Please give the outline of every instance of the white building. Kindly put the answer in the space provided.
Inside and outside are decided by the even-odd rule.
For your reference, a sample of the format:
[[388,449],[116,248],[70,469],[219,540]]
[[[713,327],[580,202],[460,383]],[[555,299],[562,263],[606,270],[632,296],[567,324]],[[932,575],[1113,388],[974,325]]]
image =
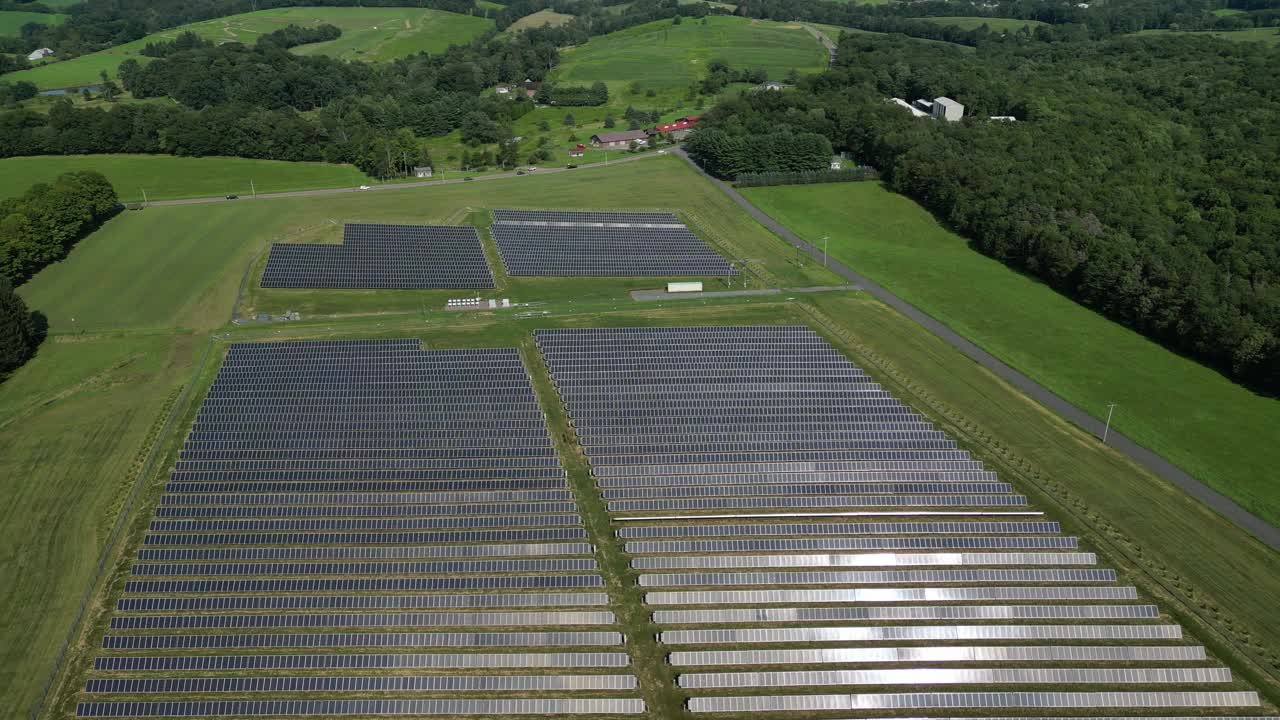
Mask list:
[[416,178],[429,178],[433,177],[433,168],[429,166],[419,166],[414,168],[414,174]]
[[963,105],[947,97],[939,97],[934,99],[932,109],[932,116],[936,119],[942,119],[952,123],[961,120],[965,109]]
[[39,60],[53,55],[55,53],[49,48],[40,48],[30,53],[27,57],[28,60]]
[[1001,122],[1016,122],[1016,116],[991,116],[989,119],[992,121]]

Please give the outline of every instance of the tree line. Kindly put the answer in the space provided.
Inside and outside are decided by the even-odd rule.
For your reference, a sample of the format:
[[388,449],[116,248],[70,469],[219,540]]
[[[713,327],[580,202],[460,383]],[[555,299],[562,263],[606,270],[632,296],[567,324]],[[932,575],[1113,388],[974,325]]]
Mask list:
[[606,104],[609,98],[607,86],[602,82],[596,82],[589,86],[582,86],[562,85],[548,82],[542,85],[539,89],[536,97],[539,102],[551,105],[574,106],[598,106]]
[[[743,151],[754,136],[818,134],[842,151],[878,169],[891,188],[915,199],[950,227],[971,239],[975,248],[1041,280],[1103,314],[1254,387],[1280,393],[1280,123],[1280,50],[1257,44],[1168,35],[1022,47],[990,46],[974,52],[902,38],[847,35],[840,42],[836,68],[803,81],[796,92],[743,94],[709,112],[690,144],[713,171],[729,177],[756,162]],[[968,117],[958,124],[915,118],[885,98],[933,98],[943,94],[964,103]],[[986,121],[994,115],[1016,115],[1015,123]]]

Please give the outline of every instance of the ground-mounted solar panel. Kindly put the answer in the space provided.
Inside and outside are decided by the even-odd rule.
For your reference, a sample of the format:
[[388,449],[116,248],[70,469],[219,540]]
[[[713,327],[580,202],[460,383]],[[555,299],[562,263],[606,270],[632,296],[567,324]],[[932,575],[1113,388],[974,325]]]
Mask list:
[[316,670],[465,669],[580,669],[625,668],[630,664],[629,656],[622,652],[566,652],[536,653],[440,652],[436,653],[405,653],[222,655],[164,655],[160,656],[126,655],[101,656],[95,659],[94,670],[102,672],[228,672],[278,670]]
[[[488,714],[521,708],[520,714],[634,714],[642,711],[633,674],[600,674],[600,669],[628,667],[625,653],[599,651],[623,645],[586,530],[520,354],[512,349],[424,351],[419,340],[330,341],[233,345],[199,411],[156,509],[94,665],[95,672],[141,672],[148,677],[90,677],[86,690],[95,696],[217,693],[218,701],[85,702],[80,715],[96,717],[419,714]],[[377,244],[401,230],[348,227],[347,244],[395,260]],[[466,249],[470,231],[401,235],[397,243],[427,242]],[[488,670],[497,675],[411,675],[364,670]],[[281,677],[290,671],[356,671],[351,677]],[[369,700],[372,693],[431,693],[432,699]],[[173,676],[192,672],[224,674],[216,677]],[[600,693],[616,690],[631,697],[610,699]]]
[[451,289],[494,288],[494,283],[477,230],[473,227],[363,224],[345,225],[342,244],[273,244],[260,283],[265,288],[360,289]]
[[[1179,626],[1163,623],[1158,607],[1140,602],[1136,588],[1116,585],[1115,571],[1094,567],[1095,557],[965,449],[891,394],[816,333],[804,326],[571,329],[536,331],[535,339],[637,576],[671,665],[692,671],[678,676],[693,711],[734,715],[770,711],[808,718],[819,711],[887,709],[920,716],[928,708],[1009,708],[1206,707],[1252,697],[1201,691],[1233,680],[1226,668],[1210,666],[1203,647],[1183,643]],[[1024,686],[1028,693],[921,693],[770,697],[762,688],[929,685]],[[541,255],[522,253],[521,262],[564,257],[570,244],[545,223],[518,232],[542,244]],[[609,245],[619,230],[594,228],[569,235]],[[1055,693],[1062,686],[1106,685],[1120,694]],[[654,229],[654,246],[669,247],[675,233]],[[727,697],[734,689],[753,691],[751,697]],[[1170,692],[1130,692],[1160,687]]]
[[490,230],[509,275],[520,276],[733,276],[739,273],[738,268],[720,255],[670,213],[596,212],[494,210],[495,221]]
[[1118,691],[1096,692],[988,692],[896,693],[841,695],[749,696],[700,697],[689,699],[688,708],[693,712],[733,713],[748,712],[805,712],[878,709],[991,708],[1189,708],[1256,707],[1260,705],[1258,694],[1252,691]]
[[904,663],[930,666],[934,664],[991,662],[1000,663],[1127,663],[1150,662],[1200,662],[1206,660],[1206,651],[1202,646],[1179,645],[1156,646],[1142,645],[1115,645],[1093,646],[1069,645],[1003,646],[952,646],[868,647],[813,649],[780,648],[776,649],[690,651],[675,651],[669,654],[671,665],[679,667]]
[[502,715],[636,715],[645,711],[644,701],[638,698],[537,698],[491,699],[464,698],[460,699],[391,699],[176,701],[154,702],[82,702],[77,707],[78,717],[192,717],[303,716],[436,715],[448,716],[471,715],[487,716]]

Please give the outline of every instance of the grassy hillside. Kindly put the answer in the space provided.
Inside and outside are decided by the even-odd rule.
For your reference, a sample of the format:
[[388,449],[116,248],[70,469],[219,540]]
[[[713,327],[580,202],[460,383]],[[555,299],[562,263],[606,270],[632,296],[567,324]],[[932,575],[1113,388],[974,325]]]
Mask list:
[[23,11],[0,11],[0,36],[19,36],[21,27],[29,23],[50,24],[59,24],[67,19],[68,15],[29,12]]
[[0,199],[20,194],[36,182],[50,182],[62,173],[83,170],[95,170],[106,176],[124,202],[142,201],[144,189],[149,200],[175,199],[233,194],[251,195],[251,181],[258,192],[276,192],[361,185],[370,179],[353,166],[323,163],[303,163],[223,157],[193,158],[156,155],[107,155],[36,156],[0,159]]
[[667,21],[654,22],[593,38],[586,44],[562,52],[561,65],[551,74],[554,81],[583,84],[604,80],[614,92],[634,82],[644,89],[684,88],[704,75],[706,64],[715,59],[724,59],[735,67],[764,67],[772,78],[782,79],[792,68],[804,73],[825,70],[826,53],[812,36],[800,26],[735,17],[714,16],[699,20],[686,20],[677,26]]
[[572,19],[573,15],[559,13],[549,9],[543,9],[529,15],[525,16],[508,26],[506,32],[510,33],[532,28],[548,26],[557,27],[565,24]]
[[[1259,27],[1238,31],[1202,31],[1180,32],[1179,35],[1209,36],[1234,42],[1262,42],[1275,46],[1280,46],[1280,27]],[[1166,34],[1173,31],[1161,29],[1139,31],[1136,35]]]
[[1032,28],[1046,24],[1040,21],[1003,18],[953,16],[949,17],[939,16],[923,18],[922,19],[938,25],[953,26],[966,30],[976,29],[985,25],[993,32],[1015,32],[1025,26]]
[[1105,417],[1108,403],[1117,403],[1114,426],[1273,523],[1280,523],[1280,488],[1272,479],[1272,469],[1280,465],[1280,443],[1261,440],[1260,431],[1273,437],[1280,424],[1280,402],[1255,395],[1198,364],[1166,350],[968,247],[966,241],[946,230],[918,205],[871,182],[799,187],[754,188],[743,191],[751,201],[812,242],[829,235],[831,254],[882,284],[1094,416]]
[[177,27],[99,52],[5,75],[6,80],[28,80],[43,88],[74,87],[98,82],[102,70],[114,75],[122,60],[133,58],[145,63],[150,59],[138,54],[148,43],[172,39],[182,32],[190,31],[213,41],[253,43],[260,35],[294,24],[308,26],[328,23],[343,29],[343,36],[337,40],[294,48],[299,54],[328,54],[349,59],[386,61],[423,51],[439,51],[451,44],[464,43],[493,26],[491,20],[441,11],[411,8],[305,7],[251,12]]

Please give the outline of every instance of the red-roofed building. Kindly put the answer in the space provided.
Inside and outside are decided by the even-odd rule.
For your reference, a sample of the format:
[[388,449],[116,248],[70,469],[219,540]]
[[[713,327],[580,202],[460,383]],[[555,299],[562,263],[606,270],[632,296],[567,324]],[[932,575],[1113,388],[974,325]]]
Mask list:
[[674,131],[690,129],[696,126],[699,122],[701,116],[686,116],[667,124],[657,126],[655,130],[660,133],[669,133]]

